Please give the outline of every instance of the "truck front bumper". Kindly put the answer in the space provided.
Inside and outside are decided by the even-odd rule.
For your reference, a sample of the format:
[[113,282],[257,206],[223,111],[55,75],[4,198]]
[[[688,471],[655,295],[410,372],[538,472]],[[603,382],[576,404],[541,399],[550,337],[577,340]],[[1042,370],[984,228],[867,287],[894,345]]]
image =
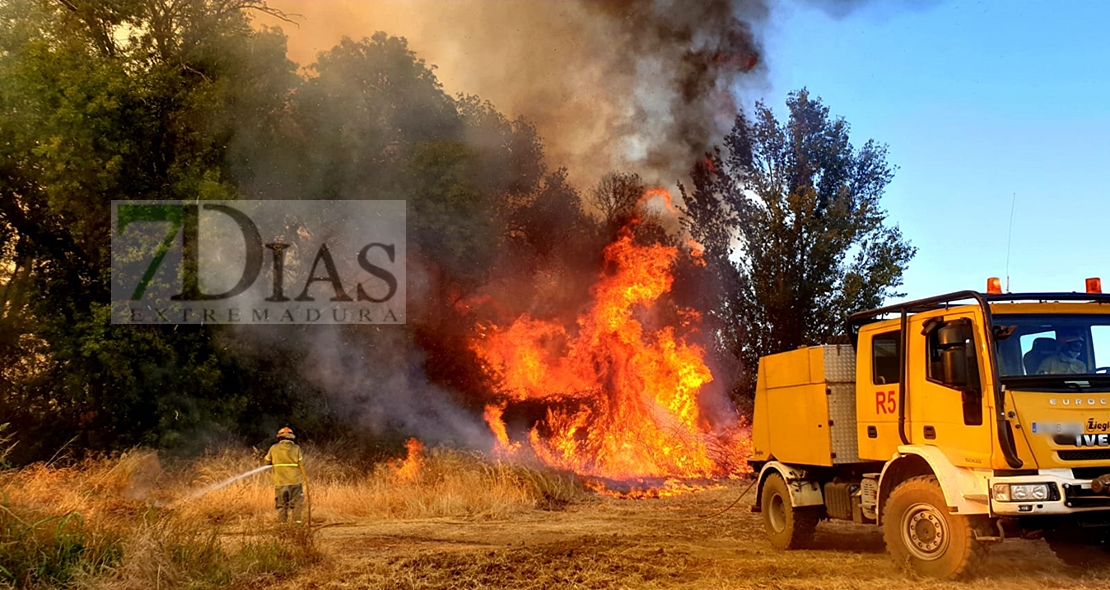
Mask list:
[[[1038,475],[990,477],[988,490],[992,515],[1004,516],[1057,515],[1104,511],[1110,511],[1110,494],[1099,495],[1092,492],[1090,479],[1078,479],[1071,477],[1071,470],[1043,470]],[[1007,501],[1000,492],[1000,487],[1019,486],[1029,486],[1044,485],[1049,487],[1047,497],[1039,499],[1010,497]]]

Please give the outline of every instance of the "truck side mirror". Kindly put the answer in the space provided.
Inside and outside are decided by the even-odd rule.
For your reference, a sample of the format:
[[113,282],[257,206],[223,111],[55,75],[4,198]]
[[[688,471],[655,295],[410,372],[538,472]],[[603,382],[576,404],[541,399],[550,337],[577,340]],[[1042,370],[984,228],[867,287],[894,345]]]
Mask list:
[[956,320],[946,324],[938,330],[937,336],[941,354],[942,372],[943,383],[955,389],[967,390],[971,384],[970,381],[968,361],[969,357],[968,346],[973,341],[970,323],[965,320]]

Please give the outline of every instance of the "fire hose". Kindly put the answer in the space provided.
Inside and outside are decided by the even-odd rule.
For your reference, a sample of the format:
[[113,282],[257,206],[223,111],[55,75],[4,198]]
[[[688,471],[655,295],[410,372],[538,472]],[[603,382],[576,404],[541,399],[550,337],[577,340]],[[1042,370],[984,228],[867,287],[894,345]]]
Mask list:
[[717,512],[707,515],[702,515],[688,520],[697,520],[717,517],[731,509],[742,500],[757,482],[758,484],[758,479],[753,479],[752,483],[748,485],[740,495],[727,506]]
[[[708,515],[699,515],[695,517],[681,518],[669,518],[664,520],[670,522],[681,522],[693,520],[705,520],[711,518],[716,518],[735,507],[748,493],[760,481],[754,478],[745,490],[740,492],[740,495],[727,506]],[[648,520],[656,522],[660,519],[654,518],[643,518],[635,519],[629,520]]]

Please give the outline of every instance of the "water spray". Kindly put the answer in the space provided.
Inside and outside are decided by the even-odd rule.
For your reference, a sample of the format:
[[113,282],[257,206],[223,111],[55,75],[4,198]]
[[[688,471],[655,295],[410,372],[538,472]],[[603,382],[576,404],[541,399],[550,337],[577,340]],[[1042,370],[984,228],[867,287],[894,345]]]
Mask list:
[[264,465],[229,478],[196,491],[186,497],[176,500],[169,505],[170,508],[176,507],[182,503],[199,498],[213,491],[226,487],[234,482],[269,469],[273,466],[270,465]]

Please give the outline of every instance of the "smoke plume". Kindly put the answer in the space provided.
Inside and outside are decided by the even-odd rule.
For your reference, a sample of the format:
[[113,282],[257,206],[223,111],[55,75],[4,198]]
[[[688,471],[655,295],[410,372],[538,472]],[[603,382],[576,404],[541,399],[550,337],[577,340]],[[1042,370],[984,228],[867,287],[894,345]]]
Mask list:
[[[582,193],[611,171],[636,172],[648,186],[672,186],[731,127],[743,94],[767,84],[760,39],[770,13],[767,0],[585,0],[513,2],[482,0],[450,2],[328,0],[272,0],[269,4],[291,16],[298,26],[260,19],[265,24],[280,24],[289,37],[289,57],[305,67],[316,61],[316,53],[332,49],[344,36],[361,39],[379,31],[408,39],[408,47],[437,69],[435,74],[448,93],[476,94],[510,117],[522,117],[534,124],[544,143],[547,165],[567,167],[571,182]],[[446,337],[447,332],[464,333],[451,317],[424,326],[441,339],[433,346],[393,327],[371,335],[367,330],[320,329],[306,336],[306,361],[296,370],[341,406],[340,411],[377,434],[394,430],[414,432],[429,442],[449,438],[487,449],[490,433],[479,425],[474,404],[465,407],[456,401],[465,396],[466,362],[455,363],[446,376],[423,372],[425,359],[466,353],[465,346]],[[456,286],[449,279],[477,263],[449,256],[455,242],[442,241],[440,250],[424,242],[429,263],[409,265],[413,285],[410,300],[417,309],[439,306],[431,315],[451,316],[461,303],[443,296]],[[559,276],[561,285],[597,278],[596,257],[578,256],[573,269],[562,275],[537,259],[521,265],[518,279],[533,288],[535,300],[504,287],[515,279],[504,279],[475,293],[512,308],[544,309],[541,275]],[[378,127],[350,128],[338,121],[342,137],[357,136],[335,153],[375,153],[387,150],[369,130],[391,131],[396,120]],[[359,85],[359,71],[313,73],[323,89],[343,97],[342,88]],[[715,383],[713,395],[703,396],[711,419],[730,414],[722,382]],[[566,252],[573,233],[563,234],[546,214],[535,232],[548,234]],[[403,121],[435,128],[433,108]],[[353,102],[336,101],[334,115],[343,120],[358,110]],[[562,304],[570,318],[588,304]],[[352,175],[372,193],[376,184]],[[357,199],[341,186],[336,193]],[[467,142],[481,144],[469,131]]]
[[312,2],[308,0],[276,0],[270,4],[294,16],[299,26],[282,25],[290,39],[290,57],[304,66],[313,62],[316,52],[331,48],[342,36],[361,38],[379,30],[407,38],[416,53],[438,67],[437,74],[447,91],[480,95],[511,116],[523,116],[536,124],[552,164],[567,167],[578,187],[593,185],[606,171],[619,170],[638,172],[649,183],[669,185],[684,175],[695,158],[723,135],[735,117],[738,92],[744,84],[762,84],[764,70],[758,32],[769,11],[763,0],[712,0],[692,3],[675,0],[637,0],[506,2],[487,0],[427,3],[401,0]]

